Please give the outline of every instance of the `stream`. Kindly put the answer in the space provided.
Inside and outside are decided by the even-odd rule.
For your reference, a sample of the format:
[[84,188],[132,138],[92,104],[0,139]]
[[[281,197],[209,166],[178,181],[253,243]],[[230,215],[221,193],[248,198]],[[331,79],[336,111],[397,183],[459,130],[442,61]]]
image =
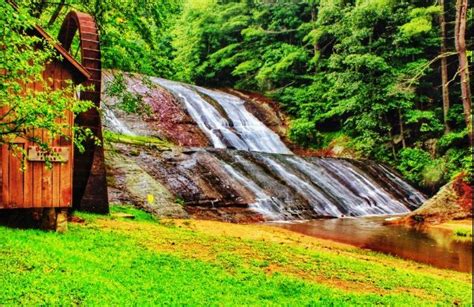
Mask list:
[[382,224],[388,217],[378,216],[376,217],[342,218],[334,219],[321,219],[295,223],[271,223],[286,229],[310,236],[353,245],[358,247],[388,254],[402,258],[431,265],[435,267],[465,272],[472,272],[472,241],[462,240],[456,240],[449,230],[434,228],[423,230],[417,230],[400,226],[387,226]]

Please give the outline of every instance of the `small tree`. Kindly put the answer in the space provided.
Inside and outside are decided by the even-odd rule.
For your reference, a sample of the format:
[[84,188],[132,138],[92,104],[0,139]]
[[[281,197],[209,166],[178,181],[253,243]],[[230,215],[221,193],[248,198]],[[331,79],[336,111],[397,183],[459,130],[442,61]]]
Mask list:
[[[72,137],[68,132],[72,128],[64,121],[67,111],[75,113],[83,112],[92,107],[92,103],[71,99],[78,89],[71,84],[60,89],[52,89],[51,80],[46,80],[43,76],[43,72],[47,64],[57,57],[50,42],[27,33],[33,26],[33,19],[22,9],[15,9],[5,1],[0,1],[0,60],[0,145],[8,144],[12,149],[16,149],[18,153],[24,155],[14,144],[15,139],[24,138],[39,145],[45,150],[49,150],[48,141],[58,137]],[[47,132],[46,137],[42,140],[33,136],[33,129],[40,129]],[[91,135],[90,131],[74,128],[74,132],[82,135],[76,140],[83,140],[85,135]]]

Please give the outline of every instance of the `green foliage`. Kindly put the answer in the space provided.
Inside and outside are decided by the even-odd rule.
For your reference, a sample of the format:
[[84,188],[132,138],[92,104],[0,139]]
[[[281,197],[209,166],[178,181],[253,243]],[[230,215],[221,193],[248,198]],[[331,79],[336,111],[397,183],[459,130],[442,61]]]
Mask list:
[[179,197],[178,196],[175,200],[175,204],[176,203],[182,206],[185,206],[185,200]]
[[109,81],[106,87],[106,92],[108,96],[118,99],[117,107],[127,113],[133,113],[141,115],[149,115],[151,111],[150,107],[147,104],[143,103],[142,97],[139,93],[135,93],[129,90],[124,77],[122,73],[114,74],[113,81]]
[[404,176],[404,177],[413,182],[422,182],[424,176],[424,172],[427,167],[429,172],[434,169],[437,163],[433,163],[433,161],[429,153],[421,149],[413,148],[407,148],[400,151],[399,163],[397,168]]
[[131,205],[115,204],[111,204],[110,209],[110,214],[113,218],[114,214],[119,214],[121,213],[124,214],[132,215],[134,221],[150,221],[148,222],[159,221],[154,216],[148,213],[138,209]]
[[400,29],[403,36],[410,37],[414,37],[422,35],[428,33],[432,30],[432,19],[441,12],[439,6],[430,6],[425,8],[418,8],[412,9],[409,13],[410,21],[401,26]]
[[432,158],[428,152],[418,148],[406,148],[399,152],[399,160],[396,168],[401,172],[404,177],[411,181],[428,188],[435,188],[440,186],[453,178],[463,172],[467,173],[468,175],[472,173],[472,157],[467,149],[460,149],[452,148],[447,151],[444,156],[437,158]]
[[[50,42],[35,36],[27,35],[35,23],[24,10],[14,10],[6,1],[0,1],[0,7],[1,13],[0,20],[0,109],[5,111],[0,118],[0,144],[8,144],[21,155],[25,154],[24,150],[20,150],[13,144],[16,137],[24,138],[37,143],[45,150],[49,150],[49,141],[58,137],[72,138],[66,118],[68,110],[74,113],[84,112],[92,107],[92,103],[73,99],[78,88],[70,84],[61,89],[52,89],[51,82],[43,77],[43,72],[47,66],[58,57]],[[78,137],[74,140],[81,149],[81,142],[90,136],[90,131],[76,127],[75,132]],[[47,137],[43,140],[33,137],[33,129],[42,129],[47,133]],[[27,84],[34,84],[34,86],[24,86]],[[41,87],[42,91],[34,90]]]
[[[176,72],[171,59],[172,48],[169,30],[173,23],[175,14],[179,13],[181,6],[181,0],[155,0],[149,1],[141,0],[137,1],[133,0],[67,0],[65,5],[55,23],[49,24],[53,13],[59,5],[59,1],[18,0],[20,6],[28,9],[30,13],[38,17],[38,22],[53,34],[57,33],[66,14],[72,9],[89,13],[96,18],[100,29],[101,41],[102,65],[106,68],[114,68],[132,72],[139,72],[151,75],[159,75],[163,77],[170,77]],[[72,49],[74,55],[76,49]]]
[[291,141],[302,144],[306,146],[317,146],[321,142],[321,138],[315,127],[314,122],[311,122],[304,119],[298,119],[291,122],[289,133],[289,137]]
[[446,152],[449,148],[454,147],[462,147],[468,143],[468,138],[467,129],[466,129],[456,132],[452,132],[445,134],[438,140],[437,145],[437,150],[442,153]]
[[471,229],[459,228],[454,231],[455,236],[462,237],[468,237],[472,238],[473,236],[472,230]]
[[439,118],[434,111],[411,110],[407,112],[405,122],[407,124],[417,124],[414,126],[418,127],[419,131],[427,136],[432,135],[438,135],[443,132],[444,128],[442,123]]

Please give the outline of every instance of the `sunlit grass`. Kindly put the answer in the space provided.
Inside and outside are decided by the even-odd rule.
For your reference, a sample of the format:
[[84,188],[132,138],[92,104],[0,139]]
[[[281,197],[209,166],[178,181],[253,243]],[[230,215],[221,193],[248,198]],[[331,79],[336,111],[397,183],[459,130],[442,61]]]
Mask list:
[[[184,220],[156,220],[147,214],[127,206],[112,206],[112,215],[107,217],[81,213],[78,216],[86,221],[81,224],[70,224],[70,231],[63,235],[33,230],[19,230],[0,227],[0,285],[0,305],[38,304],[63,305],[79,304],[90,305],[123,305],[178,304],[201,305],[217,304],[224,305],[272,305],[325,305],[336,304],[368,305],[379,304],[404,305],[423,305],[460,303],[468,306],[472,299],[470,274],[437,269],[381,254],[304,236],[268,226],[256,225],[240,225],[206,221]],[[116,213],[133,214],[135,219],[121,219]]]

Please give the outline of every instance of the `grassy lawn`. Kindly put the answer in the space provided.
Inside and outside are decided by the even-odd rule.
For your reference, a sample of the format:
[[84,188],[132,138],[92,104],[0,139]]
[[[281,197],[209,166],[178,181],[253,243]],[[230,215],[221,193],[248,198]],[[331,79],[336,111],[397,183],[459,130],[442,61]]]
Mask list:
[[136,220],[80,214],[86,220],[83,224],[71,223],[67,234],[48,233],[36,230],[20,230],[0,227],[0,305],[36,304],[135,305],[167,304],[218,305],[281,305],[376,304],[409,305],[459,304],[470,305],[472,301],[471,275],[432,267],[340,244],[308,237],[280,229],[262,225],[238,225],[207,221],[185,220],[166,220],[156,221],[148,215],[128,208],[115,207],[114,211],[136,214]]

